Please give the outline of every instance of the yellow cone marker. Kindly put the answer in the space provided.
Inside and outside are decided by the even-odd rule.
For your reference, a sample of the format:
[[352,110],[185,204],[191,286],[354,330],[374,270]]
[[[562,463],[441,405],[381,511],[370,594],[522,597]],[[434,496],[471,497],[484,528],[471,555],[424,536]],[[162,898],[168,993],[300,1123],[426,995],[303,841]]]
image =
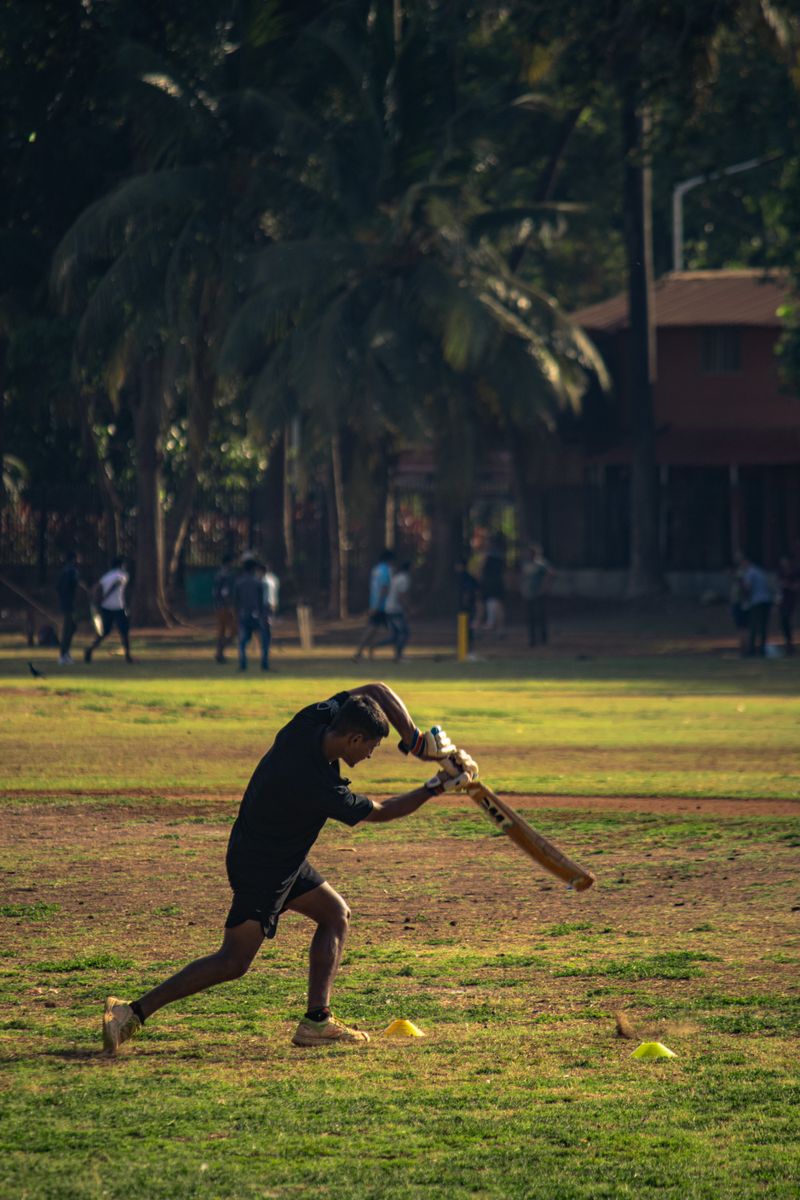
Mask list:
[[422,1037],[427,1036],[413,1023],[404,1019],[398,1019],[393,1021],[384,1031],[384,1035],[404,1037]]
[[677,1056],[671,1050],[659,1042],[644,1042],[633,1052],[631,1057],[640,1060],[664,1058],[671,1058]]

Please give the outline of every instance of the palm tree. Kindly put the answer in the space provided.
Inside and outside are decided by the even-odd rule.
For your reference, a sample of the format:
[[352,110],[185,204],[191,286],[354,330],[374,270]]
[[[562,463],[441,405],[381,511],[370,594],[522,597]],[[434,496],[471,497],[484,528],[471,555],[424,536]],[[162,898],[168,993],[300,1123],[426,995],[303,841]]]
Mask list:
[[[222,366],[238,375],[248,388],[248,403],[267,430],[299,414],[307,430],[304,445],[326,456],[336,542],[331,593],[334,610],[343,614],[349,534],[341,466],[341,430],[348,428],[363,438],[401,437],[431,440],[437,452],[438,532],[445,538],[470,501],[481,429],[552,421],[558,409],[577,405],[591,375],[605,381],[605,369],[589,341],[568,322],[551,299],[516,279],[482,233],[490,218],[476,193],[473,151],[452,129],[435,138],[428,110],[419,111],[419,93],[425,94],[431,42],[411,39],[396,63],[396,22],[388,50],[385,31],[324,29],[314,33],[322,55],[321,77],[334,79],[341,120],[297,119],[302,138],[303,183],[313,198],[313,234],[270,244],[246,256],[241,271],[242,302],[228,328],[221,351]],[[510,219],[530,221],[563,206],[548,202],[515,210]],[[450,546],[434,557],[443,581],[450,559]],[[439,90],[433,87],[428,101],[439,105]],[[446,131],[448,111],[438,114]]]

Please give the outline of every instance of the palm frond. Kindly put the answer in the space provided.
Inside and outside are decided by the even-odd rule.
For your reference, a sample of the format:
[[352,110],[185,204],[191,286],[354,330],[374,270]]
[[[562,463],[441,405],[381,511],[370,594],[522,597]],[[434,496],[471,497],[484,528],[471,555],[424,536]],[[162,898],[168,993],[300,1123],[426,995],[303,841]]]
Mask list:
[[119,255],[96,286],[83,313],[77,332],[76,347],[79,354],[85,353],[90,347],[105,346],[119,338],[122,331],[140,312],[146,310],[163,312],[162,284],[164,267],[170,253],[170,244],[158,233],[146,231]]
[[51,289],[65,308],[69,308],[78,285],[84,282],[87,271],[93,270],[96,263],[116,257],[133,237],[138,236],[142,228],[155,222],[163,222],[181,212],[206,203],[216,192],[215,172],[209,167],[185,167],[136,176],[88,207],[63,238],[55,253],[51,277]]

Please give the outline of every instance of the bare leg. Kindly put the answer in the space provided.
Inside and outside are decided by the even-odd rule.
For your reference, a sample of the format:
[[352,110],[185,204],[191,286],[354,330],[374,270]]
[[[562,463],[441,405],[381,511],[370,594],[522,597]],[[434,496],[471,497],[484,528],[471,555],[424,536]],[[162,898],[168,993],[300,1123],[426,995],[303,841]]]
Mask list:
[[310,946],[309,961],[308,1011],[329,1005],[332,988],[339,966],[349,924],[350,911],[342,897],[326,882],[292,901],[287,907],[302,914],[317,922],[317,927]]
[[138,1001],[145,1019],[164,1006],[223,982],[238,978],[246,973],[264,939],[264,934],[260,921],[248,920],[233,928],[226,929],[222,946],[216,953],[196,960],[188,965],[179,972],[144,995]]
[[378,627],[369,621],[364,631],[359,644],[354,654],[354,659],[359,659],[362,655],[364,650],[368,648],[372,650],[374,642],[378,632]]

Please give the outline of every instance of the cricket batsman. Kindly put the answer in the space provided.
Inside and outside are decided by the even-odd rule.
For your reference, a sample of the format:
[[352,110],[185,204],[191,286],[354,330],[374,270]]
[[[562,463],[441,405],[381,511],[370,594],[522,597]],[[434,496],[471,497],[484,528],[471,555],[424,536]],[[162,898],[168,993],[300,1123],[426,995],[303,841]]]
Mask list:
[[[246,973],[265,938],[274,939],[281,913],[288,910],[306,915],[316,926],[310,945],[307,1010],[298,1025],[291,1042],[302,1047],[369,1042],[368,1034],[337,1019],[331,1014],[330,1000],[351,916],[346,902],[306,858],[329,817],[352,827],[364,821],[385,823],[413,814],[433,796],[463,788],[477,778],[478,766],[468,754],[457,749],[440,727],[421,733],[399,696],[384,683],[368,683],[302,709],[278,733],[273,744],[258,764],[245,792],[228,843],[226,866],[233,897],[220,950],[189,965],[131,1003],[112,997],[106,999],[102,1031],[105,1050],[112,1055],[161,1007]],[[352,769],[371,756],[388,733],[390,723],[400,735],[400,751],[437,764],[436,773],[416,790],[380,801],[354,792],[340,773],[340,760]]]

